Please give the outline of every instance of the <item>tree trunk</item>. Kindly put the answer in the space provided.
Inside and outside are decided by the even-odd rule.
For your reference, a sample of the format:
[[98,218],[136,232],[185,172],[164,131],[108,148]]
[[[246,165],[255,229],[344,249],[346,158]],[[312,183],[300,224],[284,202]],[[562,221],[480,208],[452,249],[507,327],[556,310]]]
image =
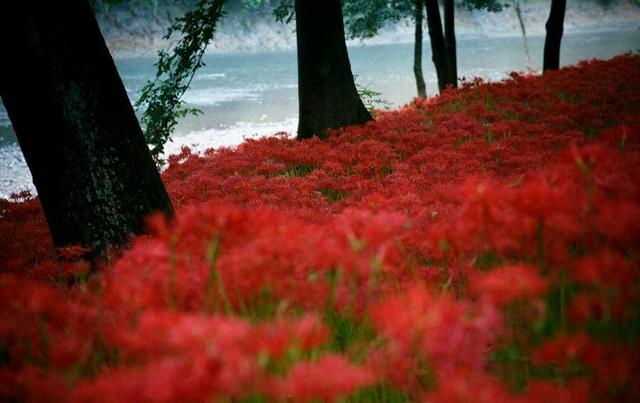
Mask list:
[[510,0],[513,7],[517,17],[521,31],[522,36],[523,40],[523,45],[525,54],[526,66],[527,69],[530,70],[532,69],[532,62],[528,44],[528,42],[525,25],[522,16],[520,5],[520,0]]
[[424,7],[424,0],[415,0],[415,12],[414,16],[415,20],[415,32],[414,55],[414,72],[417,87],[418,97],[422,98],[426,98],[426,85],[424,79],[422,67],[423,31]]
[[444,0],[444,32],[445,48],[447,60],[447,86],[457,88],[457,63],[455,30],[454,11],[454,0]]
[[442,25],[438,3],[438,0],[425,0],[429,36],[430,40],[432,53],[432,58],[437,74],[439,91],[441,92],[447,87],[447,63],[446,50],[442,27]]
[[5,17],[0,32],[4,57],[0,67],[0,92],[33,178],[54,242],[55,246],[78,245],[91,247],[98,253],[108,246],[126,242],[129,233],[139,233],[144,229],[144,217],[157,210],[171,215],[172,207],[145,142],[133,110],[88,2],[84,0],[70,0],[63,6],[57,2],[29,2],[7,1],[0,4],[0,14]]
[[341,2],[340,0],[295,0],[298,72],[299,112],[298,138],[302,139],[314,136],[326,136],[326,129],[333,129],[355,124],[362,124],[372,119],[362,102],[356,89],[346,47]]
[[563,27],[566,5],[566,0],[552,0],[550,12],[546,25],[546,35],[544,49],[543,72],[550,70],[559,70],[561,41],[563,33]]

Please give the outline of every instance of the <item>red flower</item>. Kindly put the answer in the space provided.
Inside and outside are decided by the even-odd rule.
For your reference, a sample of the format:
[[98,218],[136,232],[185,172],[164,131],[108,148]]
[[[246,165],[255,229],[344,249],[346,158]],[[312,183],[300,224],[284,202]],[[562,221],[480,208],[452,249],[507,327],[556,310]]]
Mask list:
[[363,387],[371,385],[376,381],[369,369],[352,366],[345,358],[338,355],[324,355],[316,363],[302,362],[295,365],[288,376],[282,380],[274,380],[270,387],[269,395],[275,398],[288,398],[297,401],[311,401],[317,399],[328,402],[335,402],[341,397],[346,397]]
[[470,290],[477,296],[501,307],[510,302],[518,300],[532,300],[540,298],[547,290],[547,280],[540,276],[536,267],[523,265],[514,265],[510,266],[505,266],[493,269],[486,273],[473,273],[470,280]]

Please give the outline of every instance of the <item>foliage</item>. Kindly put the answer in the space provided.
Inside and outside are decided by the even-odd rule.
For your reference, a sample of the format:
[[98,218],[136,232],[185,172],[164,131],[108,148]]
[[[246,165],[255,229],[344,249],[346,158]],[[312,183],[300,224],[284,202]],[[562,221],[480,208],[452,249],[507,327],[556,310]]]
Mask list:
[[365,85],[358,84],[356,80],[357,76],[354,75],[354,81],[358,94],[367,110],[369,113],[374,114],[376,109],[384,109],[388,110],[391,105],[388,101],[381,97],[382,93],[376,91],[372,89]]
[[99,11],[103,10],[108,9],[109,6],[119,4],[125,1],[126,0],[90,0],[89,2],[94,11]]
[[[90,4],[96,13],[100,13],[107,14],[111,12],[113,6],[124,5],[141,9],[151,10],[155,13],[159,8],[175,3],[175,1],[167,0],[90,0]],[[182,3],[190,2],[195,3],[193,0],[183,0]]]
[[[343,3],[343,12],[345,20],[345,28],[348,38],[353,39],[358,38],[363,39],[375,36],[385,25],[397,22],[409,18],[413,19],[415,11],[415,4],[413,0],[345,0]],[[486,9],[490,11],[501,11],[504,5],[498,0],[461,0],[457,4],[471,9]]]
[[159,61],[155,64],[156,70],[155,80],[146,83],[136,104],[136,108],[142,111],[141,121],[147,142],[151,147],[151,154],[158,160],[179,119],[189,114],[199,114],[199,110],[185,107],[182,97],[187,90],[197,70],[204,65],[202,58],[207,47],[213,37],[217,23],[222,16],[222,7],[225,0],[199,0],[195,9],[176,19],[165,35],[164,39],[171,40],[178,36],[179,40],[175,47],[170,50],[162,50],[158,53]]
[[277,21],[283,23],[289,23],[294,16],[295,11],[294,6],[291,0],[280,0],[276,7],[273,9],[273,14]]
[[369,38],[375,36],[382,27],[388,23],[397,22],[405,18],[412,17],[414,10],[413,0],[345,0],[343,3],[343,12],[345,20],[345,30],[349,39],[360,38]]
[[504,7],[509,7],[509,3],[504,3],[499,0],[461,0],[460,4],[464,6],[469,10],[478,9],[476,10],[485,9],[491,12],[500,12]]
[[14,201],[0,200],[0,296],[5,303],[0,306],[0,401],[311,401],[315,400],[532,402],[547,401],[633,401],[639,393],[640,343],[640,118],[640,56],[625,55],[606,62],[592,61],[539,76],[514,74],[506,82],[486,84],[476,79],[435,99],[418,100],[397,111],[381,113],[376,122],[335,131],[325,140],[298,141],[281,136],[247,141],[235,149],[222,148],[194,156],[187,149],[172,158],[163,178],[177,208],[175,220],[150,219],[151,234],[134,239],[133,246],[88,280],[86,264],[73,247],[64,251],[65,261],[55,262],[39,202],[22,193]]
[[272,9],[277,4],[277,0],[227,0],[225,6],[225,10],[229,12],[243,12],[247,13],[256,12],[260,12],[264,11],[268,9]]
[[[151,10],[154,12],[161,11],[176,6],[181,9],[193,9],[196,5],[198,0],[104,0],[89,0],[92,6],[96,12],[108,14],[112,10],[112,6],[123,5],[138,10]],[[226,0],[223,9],[227,13],[242,13],[246,15],[257,12],[263,12],[271,9],[277,5],[278,0]]]

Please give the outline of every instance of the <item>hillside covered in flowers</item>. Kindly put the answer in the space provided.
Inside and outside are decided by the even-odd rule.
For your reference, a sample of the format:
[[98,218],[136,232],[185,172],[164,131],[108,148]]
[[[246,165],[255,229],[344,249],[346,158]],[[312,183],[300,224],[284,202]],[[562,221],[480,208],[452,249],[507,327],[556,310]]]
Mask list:
[[128,250],[116,251],[93,272],[80,247],[62,250],[58,261],[38,201],[25,193],[0,202],[0,401],[332,401],[539,402],[633,401],[640,392],[640,56],[627,54],[608,61],[591,61],[539,76],[514,74],[501,84],[471,81],[436,98],[417,100],[397,111],[379,112],[374,123],[335,131],[328,138],[297,141],[283,136],[247,141],[235,149],[215,149],[196,156],[187,149],[171,158],[163,178],[177,212],[171,223],[158,216],[149,218],[150,235],[136,237]]

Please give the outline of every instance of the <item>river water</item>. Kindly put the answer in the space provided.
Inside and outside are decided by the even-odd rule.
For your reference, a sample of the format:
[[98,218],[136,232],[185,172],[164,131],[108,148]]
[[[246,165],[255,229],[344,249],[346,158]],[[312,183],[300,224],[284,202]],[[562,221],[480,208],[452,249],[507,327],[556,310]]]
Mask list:
[[[206,66],[199,71],[185,97],[189,106],[200,109],[204,115],[184,118],[177,127],[173,142],[167,146],[167,154],[175,153],[184,145],[195,145],[196,150],[213,147],[238,145],[245,138],[273,134],[280,131],[294,132],[297,122],[297,79],[295,50],[282,52],[207,54],[205,58]],[[381,93],[381,97],[389,102],[391,106],[400,106],[410,101],[415,95],[415,83],[413,75],[413,44],[404,44],[356,46],[348,49],[357,84]],[[458,62],[459,76],[468,78],[479,77],[493,81],[504,79],[512,71],[526,71],[526,61],[520,36],[505,37],[471,37],[458,39]],[[606,59],[618,54],[640,49],[640,29],[567,34],[563,38],[561,58],[562,65],[570,65],[586,59]],[[10,193],[26,188],[34,191],[29,173],[19,149],[5,110],[0,103],[0,197],[7,197]],[[155,59],[150,57],[129,57],[115,60],[130,98],[134,101],[145,82],[153,76]],[[426,42],[423,63],[428,95],[437,94],[436,75],[431,62],[430,47]],[[534,69],[541,70],[544,36],[529,37],[529,43]]]

